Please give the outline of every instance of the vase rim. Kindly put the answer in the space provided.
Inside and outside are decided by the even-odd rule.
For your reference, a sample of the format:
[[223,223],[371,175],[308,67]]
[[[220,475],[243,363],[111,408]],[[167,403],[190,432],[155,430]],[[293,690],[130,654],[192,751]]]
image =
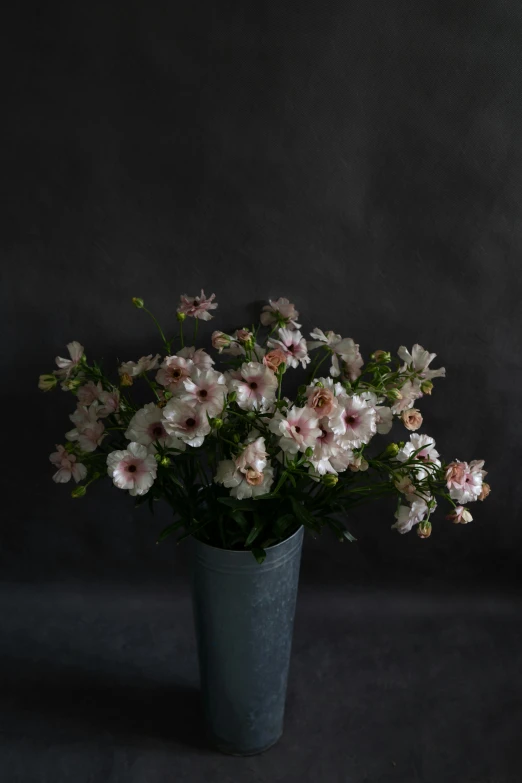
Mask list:
[[[226,552],[235,555],[240,555],[251,554],[252,550],[248,549],[238,550],[229,549],[221,547],[216,547],[193,537],[191,538],[199,544],[219,552]],[[303,525],[301,525],[291,536],[278,543],[265,548],[265,552],[272,552],[290,541],[300,534],[303,529]]]

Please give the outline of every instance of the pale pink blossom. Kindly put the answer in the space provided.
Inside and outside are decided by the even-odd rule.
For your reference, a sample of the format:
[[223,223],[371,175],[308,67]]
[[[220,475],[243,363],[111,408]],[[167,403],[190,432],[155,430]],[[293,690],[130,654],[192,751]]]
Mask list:
[[319,386],[311,386],[307,388],[307,405],[314,410],[316,415],[319,417],[328,417],[332,415],[337,408],[337,401],[332,389]]
[[238,470],[245,474],[250,469],[260,472],[264,470],[267,464],[267,455],[264,437],[260,436],[253,441],[247,444],[241,453],[235,460],[235,464]]
[[345,472],[356,460],[352,451],[350,448],[344,448],[336,454],[330,457],[329,460],[331,465],[337,473]]
[[269,304],[264,306],[260,318],[261,323],[265,326],[271,326],[275,324],[281,325],[284,323],[288,329],[300,329],[300,324],[296,323],[299,314],[294,305],[285,298],[280,298],[276,300],[269,300]]
[[377,434],[387,434],[391,431],[393,424],[393,415],[392,411],[389,407],[383,406],[376,406],[375,409],[376,414]]
[[411,431],[415,431],[419,429],[422,425],[423,419],[422,415],[418,409],[414,408],[411,408],[404,411],[401,415],[401,419],[407,429]]
[[111,452],[107,457],[107,471],[113,482],[118,488],[128,490],[130,495],[134,496],[146,494],[153,484],[157,473],[157,463],[154,455],[150,453],[146,446],[135,442],[130,442],[126,449]]
[[198,406],[211,417],[217,416],[222,410],[224,406],[227,389],[225,376],[223,374],[213,370],[203,370],[195,369],[190,378],[183,379],[183,388],[178,393],[180,401]]
[[406,462],[417,452],[414,458],[418,463],[419,461],[427,467],[425,468],[416,464],[411,469],[417,481],[427,477],[432,471],[434,467],[440,467],[439,453],[435,448],[435,443],[434,439],[424,434],[415,433],[410,436],[410,440],[399,451],[396,458],[399,462]]
[[101,443],[106,435],[103,423],[99,421],[98,404],[96,401],[87,408],[86,406],[78,406],[77,410],[68,417],[77,425],[74,429],[66,433],[66,438],[70,441],[78,443],[83,452],[93,452]]
[[425,500],[418,498],[412,501],[410,505],[401,505],[395,515],[396,521],[391,527],[402,534],[409,532],[413,527],[424,519],[428,513],[428,506]]
[[272,350],[265,354],[263,358],[263,364],[275,373],[284,362],[286,365],[286,356],[282,349],[277,348]]
[[319,426],[319,421],[315,413],[311,408],[305,407],[300,408],[296,407],[290,409],[285,416],[278,410],[269,423],[269,430],[280,437],[279,446],[285,453],[294,454],[299,451],[304,452],[308,447],[315,448],[317,438],[321,437],[321,430]]
[[485,482],[483,482],[481,491],[478,497],[478,500],[482,501],[486,499],[489,495],[491,491],[491,488],[489,484]]
[[455,523],[456,524],[467,524],[474,520],[471,514],[467,508],[461,506],[457,506],[451,513],[446,516],[446,519]]
[[394,484],[398,491],[405,495],[410,497],[415,494],[416,488],[411,479],[408,475],[404,475],[394,482]]
[[278,331],[278,339],[270,338],[266,343],[274,349],[280,349],[285,355],[285,361],[288,367],[295,368],[300,364],[304,368],[311,360],[308,352],[307,343],[300,331],[281,327]]
[[160,358],[159,354],[154,355],[150,354],[142,357],[137,362],[129,361],[121,364],[118,370],[120,376],[127,375],[132,378],[141,375],[141,374],[158,368]]
[[210,355],[203,349],[198,349],[194,346],[186,346],[177,352],[177,356],[191,361],[196,369],[204,370],[207,369],[211,369],[214,364],[214,361]]
[[195,368],[193,361],[176,355],[165,357],[155,377],[157,382],[168,389],[171,393],[176,394],[183,390],[183,381],[189,377]]
[[212,346],[221,353],[224,348],[228,348],[231,344],[233,338],[225,333],[221,331],[214,331],[211,337]]
[[330,372],[333,377],[341,376],[341,371],[347,379],[353,381],[361,375],[361,369],[364,363],[359,351],[359,345],[354,343],[351,338],[344,338],[332,331],[323,332],[321,329],[317,328],[309,334],[314,340],[308,342],[308,349],[311,350],[321,347],[327,347],[332,353],[332,363]]
[[56,445],[57,451],[51,454],[49,459],[58,469],[52,478],[57,483],[67,483],[72,477],[76,483],[84,479],[87,475],[87,469],[85,465],[77,462],[76,455],[69,453],[63,445]]
[[55,371],[57,376],[63,379],[69,378],[69,377],[78,367],[84,355],[84,347],[77,341],[72,341],[66,345],[69,352],[70,357],[69,359],[57,356],[55,360],[59,370]]
[[340,395],[338,399],[338,409],[330,420],[330,424],[341,445],[348,448],[357,448],[369,442],[377,430],[377,415],[375,409],[367,404],[361,397],[357,396]]
[[466,472],[468,469],[467,463],[456,460],[453,462],[448,464],[445,476],[448,489],[459,488],[462,486]]
[[179,308],[176,311],[190,317],[194,317],[201,320],[207,321],[213,318],[209,311],[218,308],[217,303],[213,303],[216,294],[212,294],[208,299],[202,288],[200,296],[191,297],[185,294],[181,296]]
[[401,396],[391,407],[393,414],[397,415],[412,407],[415,401],[423,396],[421,388],[421,382],[417,379],[405,381],[405,383],[398,391]]
[[354,456],[352,461],[348,466],[352,472],[364,472],[369,469],[369,464],[362,454],[358,454]]
[[428,367],[437,355],[430,353],[417,343],[412,348],[411,354],[405,346],[401,346],[398,351],[398,355],[405,363],[403,370],[409,369],[419,374],[421,378],[430,380],[436,377],[445,377],[446,372],[444,367],[437,370],[430,370]]
[[100,382],[96,384],[92,381],[88,381],[87,383],[79,387],[77,393],[78,404],[87,406],[99,398],[103,390],[103,388]]
[[100,393],[99,398],[100,407],[98,409],[97,413],[98,417],[103,418],[117,413],[120,406],[120,393],[118,389],[113,389],[110,391],[104,390]]
[[474,460],[469,465],[466,463],[459,463],[465,467],[459,483],[457,476],[453,476],[447,477],[447,483],[449,490],[450,497],[459,503],[464,504],[478,500],[481,494],[483,485],[483,480],[487,473],[483,470],[484,460]]
[[202,445],[206,435],[210,432],[211,428],[205,412],[201,406],[197,406],[184,403],[176,398],[172,398],[163,409],[164,423],[165,430],[170,434],[180,439],[192,447],[198,447]]
[[266,466],[263,471],[257,471],[254,469],[250,469],[245,473],[239,471],[234,460],[223,460],[218,463],[216,474],[214,478],[214,483],[219,483],[230,489],[230,495],[240,500],[266,494],[268,493],[273,482],[273,470],[270,466]]
[[163,416],[163,411],[152,401],[136,412],[129,423],[125,436],[129,440],[145,446],[153,447],[158,441],[162,447],[177,449],[181,451],[185,450],[186,446],[184,442],[172,435],[167,433]]
[[275,401],[278,384],[277,379],[273,372],[259,362],[244,362],[239,371],[239,377],[229,377],[229,391],[236,391],[236,401],[239,407],[244,410],[257,410],[266,412]]

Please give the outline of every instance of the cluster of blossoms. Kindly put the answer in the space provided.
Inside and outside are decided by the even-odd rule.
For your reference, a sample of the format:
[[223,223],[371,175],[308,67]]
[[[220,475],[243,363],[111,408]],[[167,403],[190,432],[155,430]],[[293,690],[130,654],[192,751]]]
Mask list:
[[[89,364],[80,342],[68,344],[69,358],[56,357],[57,371],[40,377],[40,388],[46,391],[58,385],[76,395],[76,410],[69,416],[74,426],[50,458],[57,469],[53,480],[83,482],[72,491],[75,497],[85,494],[88,485],[107,473],[116,486],[141,500],[167,499],[178,518],[164,533],[183,527],[187,533],[227,548],[251,548],[260,560],[265,547],[284,539],[302,524],[317,531],[327,524],[341,540],[352,537],[337,516],[365,499],[390,495],[397,499],[394,528],[403,534],[416,526],[421,539],[431,535],[431,517],[440,496],[452,506],[447,518],[461,524],[473,519],[466,505],[489,495],[482,461],[442,463],[433,438],[419,432],[424,420],[415,403],[433,390],[433,379],[445,376],[444,368],[430,369],[435,356],[417,345],[399,348],[397,360],[386,351],[374,351],[366,365],[354,340],[315,327],[308,341],[302,333],[295,306],[286,299],[271,300],[261,311],[260,326],[212,333],[211,344],[225,366],[217,370],[213,357],[202,348],[184,344],[185,319],[194,318],[194,343],[200,321],[209,321],[217,304],[202,291],[199,297],[182,296],[177,313],[179,336],[169,342],[158,324],[165,351],[120,364],[116,384],[109,380],[96,362]],[[308,380],[299,386],[293,400],[282,394],[283,377],[293,368],[308,372]],[[396,419],[409,435],[408,441],[391,442],[377,450],[370,446],[377,435],[388,436]],[[154,398],[140,408],[133,403],[128,389],[142,379]],[[138,297],[133,304],[151,315]],[[318,372],[326,361],[330,365],[328,374]]]

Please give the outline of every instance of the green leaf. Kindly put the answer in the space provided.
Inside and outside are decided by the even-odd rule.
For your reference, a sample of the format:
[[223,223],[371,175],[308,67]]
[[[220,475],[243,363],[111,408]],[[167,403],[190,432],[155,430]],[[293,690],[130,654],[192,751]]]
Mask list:
[[250,503],[236,500],[235,498],[229,497],[218,497],[218,502],[231,508],[238,511],[248,511],[253,509]]
[[253,548],[252,551],[253,554],[258,563],[261,564],[263,563],[266,557],[266,553],[264,549],[260,548]]
[[264,520],[257,518],[254,525],[251,530],[245,542],[245,548],[249,547],[258,536],[260,533],[264,525]]
[[242,512],[238,510],[231,510],[230,515],[244,532],[248,528],[249,524],[246,518]]
[[173,523],[165,528],[160,534],[158,538],[156,543],[161,542],[178,529],[183,526],[183,520],[178,520],[177,522]]
[[292,496],[290,498],[293,509],[296,516],[301,523],[307,527],[319,532],[321,529],[320,521],[315,517]]
[[277,535],[282,537],[285,533],[286,529],[291,525],[295,523],[295,515],[293,514],[287,513],[278,518],[274,524],[274,531]]

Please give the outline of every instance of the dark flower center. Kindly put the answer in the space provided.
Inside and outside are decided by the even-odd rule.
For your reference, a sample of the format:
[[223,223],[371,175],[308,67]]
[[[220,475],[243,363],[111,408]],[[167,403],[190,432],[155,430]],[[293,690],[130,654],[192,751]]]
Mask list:
[[153,427],[153,434],[154,436],[160,438],[163,434],[163,429],[162,425],[159,424]]
[[188,418],[186,421],[186,425],[189,427],[193,427],[196,423],[195,419],[193,418]]
[[132,464],[128,466],[128,472],[133,473],[136,471],[136,465]]
[[257,382],[253,381],[249,384],[249,385],[252,390],[254,390],[258,388],[258,386]]
[[294,426],[296,427],[294,428],[296,433],[300,433],[301,429],[300,426],[296,425],[298,426]]
[[352,415],[350,415],[346,417],[346,422],[349,424],[354,424],[356,421],[356,417]]
[[207,397],[208,393],[206,389],[201,389],[199,392],[199,396],[203,398]]
[[174,368],[172,371],[172,376],[174,379],[178,379],[182,376],[182,372],[180,368]]

